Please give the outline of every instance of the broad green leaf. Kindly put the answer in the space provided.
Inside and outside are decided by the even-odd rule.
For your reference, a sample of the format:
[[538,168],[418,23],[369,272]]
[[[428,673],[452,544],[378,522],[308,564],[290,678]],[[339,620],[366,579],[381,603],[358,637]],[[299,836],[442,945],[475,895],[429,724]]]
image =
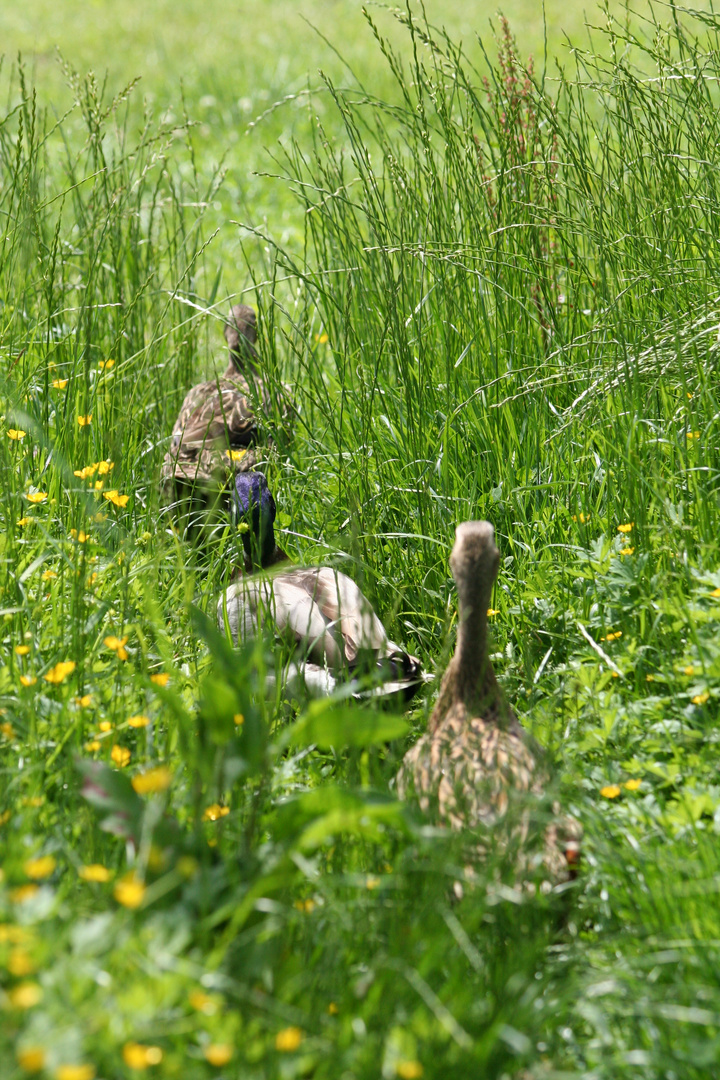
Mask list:
[[284,741],[288,744],[299,746],[316,745],[322,748],[335,747],[365,747],[387,742],[404,736],[410,727],[401,716],[364,710],[346,703],[328,707],[326,702],[313,703],[305,714],[288,732]]

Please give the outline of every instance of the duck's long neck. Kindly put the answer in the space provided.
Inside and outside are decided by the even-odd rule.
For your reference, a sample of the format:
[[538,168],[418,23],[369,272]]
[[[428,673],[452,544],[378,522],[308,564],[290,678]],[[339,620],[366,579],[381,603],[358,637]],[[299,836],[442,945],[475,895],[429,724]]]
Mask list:
[[260,374],[257,365],[255,352],[249,347],[243,349],[242,353],[231,350],[229,353],[229,359],[228,366],[225,375],[228,379],[239,374],[247,378],[249,376],[251,380],[257,380]]
[[289,556],[276,544],[271,554],[268,554],[259,562],[246,552],[244,558],[244,572],[249,575],[258,573],[285,561],[289,561]]
[[487,613],[491,592],[492,582],[474,582],[472,587],[466,587],[463,582],[458,582],[459,606],[459,623],[455,657],[455,667],[458,695],[470,709],[485,709],[489,698],[497,693],[497,685],[492,665],[488,655],[488,636]]

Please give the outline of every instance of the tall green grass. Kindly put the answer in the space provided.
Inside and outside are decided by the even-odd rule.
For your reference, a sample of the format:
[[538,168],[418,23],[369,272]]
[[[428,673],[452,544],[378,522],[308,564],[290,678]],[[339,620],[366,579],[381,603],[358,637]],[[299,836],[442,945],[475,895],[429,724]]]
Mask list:
[[[446,564],[456,522],[482,516],[494,521],[503,558],[494,604],[496,666],[521,718],[557,761],[556,795],[586,826],[584,868],[578,883],[552,896],[517,888],[506,835],[483,837],[488,859],[467,875],[475,835],[448,836],[396,801],[391,781],[409,739],[424,725],[432,690],[402,718],[337,700],[306,707],[259,691],[270,651],[260,642],[234,654],[207,617],[238,556],[230,528],[208,560],[196,557],[158,511],[157,477],[168,434],[187,387],[223,363],[220,320],[227,306],[204,217],[221,175],[205,183],[190,124],[136,128],[127,121],[131,86],[114,98],[69,71],[76,106],[66,118],[45,113],[20,70],[0,125],[0,288],[2,551],[0,990],[2,1075],[113,1076],[356,1077],[707,1077],[717,1065],[720,1010],[717,946],[717,698],[720,679],[716,357],[720,308],[715,252],[719,58],[716,17],[656,6],[628,28],[609,21],[603,38],[561,71],[521,65],[508,28],[488,47],[493,75],[485,82],[456,44],[408,10],[404,53],[395,53],[368,19],[396,88],[392,102],[327,82],[338,120],[328,132],[309,110],[310,135],[267,166],[297,198],[299,250],[240,222],[246,290],[260,312],[263,367],[271,387],[290,381],[296,410],[294,435],[269,452],[265,470],[278,499],[280,541],[297,559],[332,561],[360,580],[395,638],[439,672],[452,648],[455,601]],[[138,793],[129,782],[153,767],[157,792]],[[105,868],[107,881],[87,881],[89,865]]]

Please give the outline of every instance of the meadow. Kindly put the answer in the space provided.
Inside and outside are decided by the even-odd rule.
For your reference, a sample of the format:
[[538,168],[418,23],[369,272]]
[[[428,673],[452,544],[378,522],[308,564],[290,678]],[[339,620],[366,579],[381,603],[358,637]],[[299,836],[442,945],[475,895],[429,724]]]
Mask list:
[[[720,781],[720,465],[719,20],[708,7],[607,8],[547,39],[538,18],[473,39],[471,9],[458,5],[445,34],[420,12],[319,4],[306,9],[321,31],[322,73],[308,78],[311,30],[280,40],[296,11],[257,5],[225,27],[214,5],[157,6],[156,22],[97,3],[84,24],[37,0],[36,61],[5,62],[0,132],[0,616],[0,1072],[3,1078],[375,1078],[707,1078],[720,1062]],[[554,795],[585,827],[582,871],[576,881],[547,895],[517,888],[514,861],[501,840],[482,836],[487,855],[458,899],[475,832],[449,835],[397,800],[392,781],[405,750],[425,727],[436,683],[401,712],[337,697],[310,704],[263,692],[271,642],[232,649],[214,625],[215,600],[237,564],[238,536],[230,524],[209,555],[191,549],[159,507],[158,474],[174,419],[188,386],[225,365],[222,319],[237,299],[257,307],[263,372],[271,389],[292,385],[295,425],[279,437],[263,465],[278,502],[278,540],[298,562],[331,562],[359,580],[394,638],[439,674],[453,650],[457,608],[447,561],[458,521],[492,520],[503,559],[493,602],[493,661],[508,698],[555,763]],[[2,13],[8,40],[29,49],[28,12]],[[135,72],[111,35],[137,44]],[[55,40],[66,41],[64,67],[48,57]]]

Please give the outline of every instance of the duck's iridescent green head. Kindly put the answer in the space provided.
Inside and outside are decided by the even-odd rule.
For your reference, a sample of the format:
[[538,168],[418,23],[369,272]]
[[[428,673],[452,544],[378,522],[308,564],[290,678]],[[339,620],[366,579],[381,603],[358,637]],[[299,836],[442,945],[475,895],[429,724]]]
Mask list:
[[235,481],[234,503],[238,524],[246,523],[248,527],[242,535],[246,556],[253,566],[266,566],[275,553],[276,547],[273,524],[276,516],[276,505],[263,474],[258,472],[245,472],[237,474]]

